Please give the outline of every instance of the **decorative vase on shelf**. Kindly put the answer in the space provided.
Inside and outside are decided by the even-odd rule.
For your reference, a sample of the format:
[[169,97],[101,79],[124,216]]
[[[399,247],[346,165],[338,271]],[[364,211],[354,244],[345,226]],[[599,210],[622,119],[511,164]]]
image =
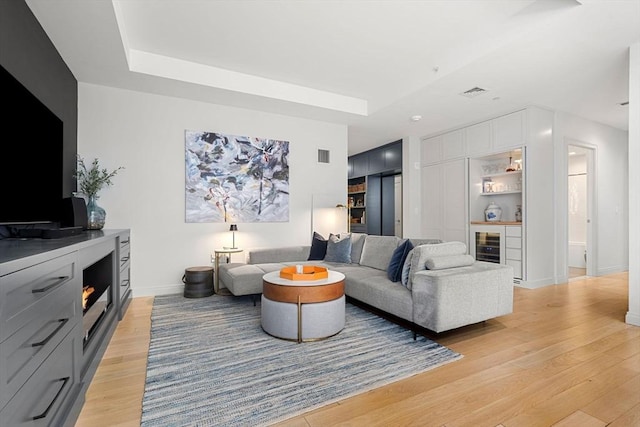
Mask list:
[[517,222],[521,222],[522,220],[522,214],[521,205],[516,205],[515,218]]
[[493,202],[490,202],[490,203],[485,210],[485,218],[487,222],[497,222],[501,220],[502,210],[498,205]]
[[106,211],[101,207],[97,203],[97,195],[91,195],[87,204],[87,208],[88,230],[100,230],[104,227],[106,219]]

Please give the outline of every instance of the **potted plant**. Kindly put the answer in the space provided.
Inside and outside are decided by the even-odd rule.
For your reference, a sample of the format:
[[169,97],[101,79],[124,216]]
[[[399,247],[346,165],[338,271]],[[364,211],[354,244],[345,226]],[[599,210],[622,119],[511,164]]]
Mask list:
[[88,225],[88,229],[99,230],[103,228],[106,220],[106,213],[104,209],[97,205],[98,194],[101,189],[112,184],[112,179],[120,170],[125,168],[121,166],[110,172],[104,168],[100,168],[98,159],[96,157],[88,168],[84,160],[79,154],[77,157],[77,168],[74,177],[77,179],[79,191],[88,197],[87,205]]

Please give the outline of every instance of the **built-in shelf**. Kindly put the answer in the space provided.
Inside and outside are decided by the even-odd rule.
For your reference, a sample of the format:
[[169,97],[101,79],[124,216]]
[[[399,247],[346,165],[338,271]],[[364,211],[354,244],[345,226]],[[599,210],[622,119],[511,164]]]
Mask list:
[[513,190],[515,191],[511,191],[491,192],[485,192],[478,194],[481,196],[490,196],[508,194],[515,194],[522,193],[522,191],[520,190]]
[[502,172],[498,173],[488,174],[482,176],[483,179],[487,178],[502,177],[511,175],[515,175],[522,174],[522,170],[516,170],[518,171]]
[[487,221],[471,221],[470,224],[475,225],[522,225],[522,222],[518,221],[495,221],[491,222]]

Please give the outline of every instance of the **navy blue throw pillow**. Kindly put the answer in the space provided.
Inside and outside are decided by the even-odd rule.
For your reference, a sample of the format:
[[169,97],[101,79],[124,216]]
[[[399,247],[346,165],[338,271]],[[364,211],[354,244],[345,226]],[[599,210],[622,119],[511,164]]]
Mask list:
[[389,279],[393,282],[397,282],[401,281],[402,271],[405,260],[409,252],[413,249],[413,245],[409,239],[406,239],[403,243],[398,246],[394,251],[387,269],[387,275]]
[[328,241],[324,237],[318,233],[314,232],[308,260],[324,260],[326,253]]

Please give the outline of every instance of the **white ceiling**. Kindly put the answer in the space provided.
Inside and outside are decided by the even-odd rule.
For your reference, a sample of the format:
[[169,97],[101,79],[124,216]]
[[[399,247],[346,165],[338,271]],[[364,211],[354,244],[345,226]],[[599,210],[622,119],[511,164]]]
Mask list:
[[[640,40],[640,0],[416,0],[412,1],[320,0],[121,0],[26,0],[78,81],[346,124],[349,129],[349,154],[353,154],[407,136],[424,136],[485,119],[529,105],[537,105],[571,113],[627,130],[628,108],[618,104],[628,100],[628,46]],[[473,98],[462,97],[460,93],[477,86],[489,91]],[[416,123],[409,119],[416,114],[424,117]]]

